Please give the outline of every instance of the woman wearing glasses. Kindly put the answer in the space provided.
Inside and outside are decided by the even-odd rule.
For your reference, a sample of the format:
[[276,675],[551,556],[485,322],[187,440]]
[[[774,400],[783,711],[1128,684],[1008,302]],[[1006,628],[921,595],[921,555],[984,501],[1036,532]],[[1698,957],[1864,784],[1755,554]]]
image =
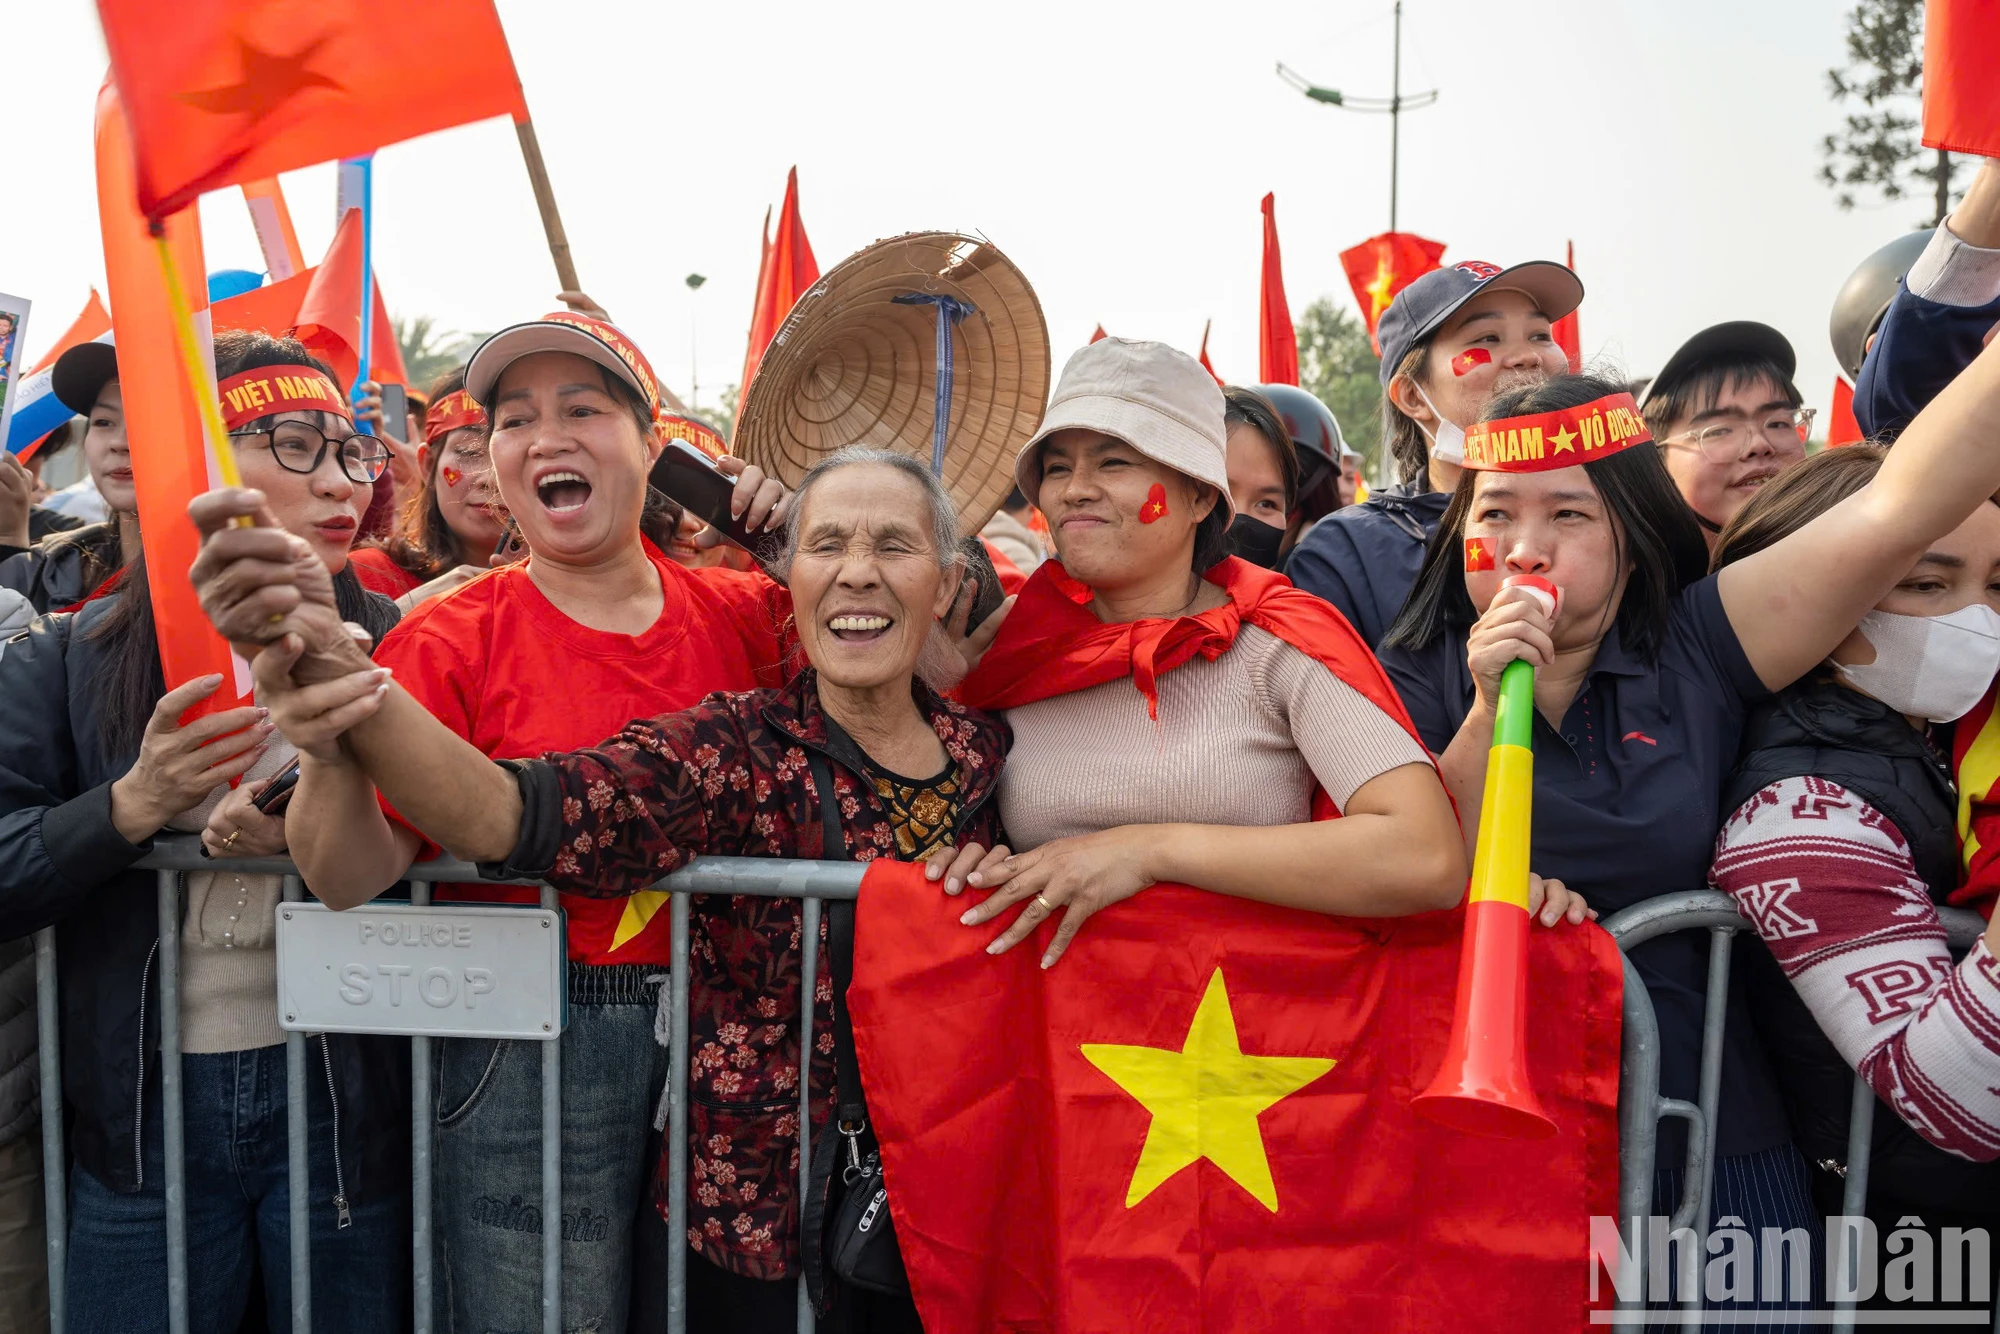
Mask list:
[[[160,972],[154,875],[133,867],[163,830],[199,832],[218,869],[186,876],[179,956],[190,1329],[235,1331],[262,1280],[262,1306],[274,1329],[289,1321],[287,1078],[274,998],[276,877],[230,873],[227,858],[284,851],[285,818],[257,812],[253,800],[293,756],[257,707],[229,709],[183,724],[183,716],[222,685],[213,675],[164,691],[144,556],[78,612],[42,617],[0,655],[0,940],[56,925],[62,993],[64,1091],[72,1132],[67,1300],[71,1330],[165,1330],[168,1309],[159,1052]],[[408,1321],[408,1047],[385,1037],[319,1036],[309,1039],[310,1217],[318,1317],[328,1329],[393,1329]],[[397,621],[394,604],[362,589],[347,565],[348,549],[388,455],[379,439],[357,435],[331,374],[296,342],[234,331],[216,337],[216,366],[228,429],[245,482],[268,497],[268,521],[289,530],[302,577],[331,585],[342,616],[381,638]]]
[[1660,446],[1669,474],[1697,520],[1712,552],[1722,528],[1767,481],[1802,460],[1814,415],[1793,382],[1797,356],[1787,339],[1773,327],[1752,321],[1732,321],[1705,329],[1682,344],[1652,381],[1639,403],[1649,430]]

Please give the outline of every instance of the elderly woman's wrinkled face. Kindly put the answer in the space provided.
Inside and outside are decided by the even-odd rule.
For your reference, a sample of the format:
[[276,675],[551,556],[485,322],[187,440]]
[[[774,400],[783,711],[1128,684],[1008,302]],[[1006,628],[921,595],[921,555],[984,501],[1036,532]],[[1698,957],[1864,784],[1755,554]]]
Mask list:
[[788,578],[797,628],[807,657],[825,682],[852,690],[880,686],[910,678],[933,624],[946,613],[959,584],[958,572],[941,570],[927,494],[918,481],[886,465],[852,464],[818,478],[804,498],[797,548]]
[[1094,588],[1115,588],[1157,577],[1168,568],[1190,571],[1194,529],[1219,501],[1216,493],[1175,470],[1148,458],[1124,441],[1085,428],[1057,431],[1041,446],[1041,481],[1035,501],[1048,520],[1058,557],[1069,575]]

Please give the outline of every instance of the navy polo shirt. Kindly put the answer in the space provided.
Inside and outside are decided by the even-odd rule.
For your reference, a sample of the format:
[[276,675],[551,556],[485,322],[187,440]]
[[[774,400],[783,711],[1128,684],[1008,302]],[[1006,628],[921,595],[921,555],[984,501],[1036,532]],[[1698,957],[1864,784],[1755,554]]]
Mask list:
[[[1624,647],[1615,626],[1602,642],[1589,675],[1558,730],[1536,713],[1533,740],[1535,774],[1531,867],[1539,875],[1560,880],[1604,916],[1660,894],[1705,888],[1721,819],[1720,793],[1737,760],[1747,708],[1767,696],[1725,614],[1714,575],[1685,588],[1675,599],[1656,663]],[[1708,933],[1682,932],[1639,946],[1630,954],[1658,1013],[1662,1041],[1661,1088],[1664,1095],[1696,1101],[1707,970]],[[1789,1129],[1770,1069],[1740,999],[1741,966],[1734,968],[1725,1038],[1716,1150],[1723,1155],[1759,1152],[1790,1140]],[[1429,749],[1442,753],[1473,706],[1475,694],[1462,629],[1424,649],[1384,648],[1379,655]],[[1662,1124],[1659,1164],[1681,1165],[1685,1123],[1673,1118]]]

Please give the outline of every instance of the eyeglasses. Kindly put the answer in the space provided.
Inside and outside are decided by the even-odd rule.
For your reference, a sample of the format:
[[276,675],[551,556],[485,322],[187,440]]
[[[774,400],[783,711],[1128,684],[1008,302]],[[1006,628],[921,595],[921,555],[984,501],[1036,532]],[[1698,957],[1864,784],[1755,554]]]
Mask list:
[[373,484],[385,471],[390,457],[387,447],[376,437],[359,433],[338,438],[330,437],[311,425],[301,422],[283,422],[268,430],[232,432],[231,439],[245,440],[260,436],[269,436],[268,446],[280,467],[297,474],[309,475],[317,471],[330,448],[337,448],[336,460],[341,471],[349,480],[362,485]]
[[1736,462],[1751,445],[1752,437],[1762,437],[1778,454],[1802,453],[1816,415],[1816,408],[1802,407],[1769,415],[1756,423],[1746,419],[1725,420],[1669,438],[1664,444],[1697,447],[1708,461],[1719,465]]

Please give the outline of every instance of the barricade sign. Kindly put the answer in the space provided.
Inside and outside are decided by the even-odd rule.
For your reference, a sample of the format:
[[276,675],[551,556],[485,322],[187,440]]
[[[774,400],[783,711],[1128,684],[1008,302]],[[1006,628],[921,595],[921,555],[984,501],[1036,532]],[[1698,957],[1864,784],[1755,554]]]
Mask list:
[[295,902],[282,904],[278,912],[277,965],[281,1025],[285,1030],[552,1040],[562,1031],[566,993],[564,930],[560,911],[487,905],[422,906],[389,903],[336,912],[318,903]]

